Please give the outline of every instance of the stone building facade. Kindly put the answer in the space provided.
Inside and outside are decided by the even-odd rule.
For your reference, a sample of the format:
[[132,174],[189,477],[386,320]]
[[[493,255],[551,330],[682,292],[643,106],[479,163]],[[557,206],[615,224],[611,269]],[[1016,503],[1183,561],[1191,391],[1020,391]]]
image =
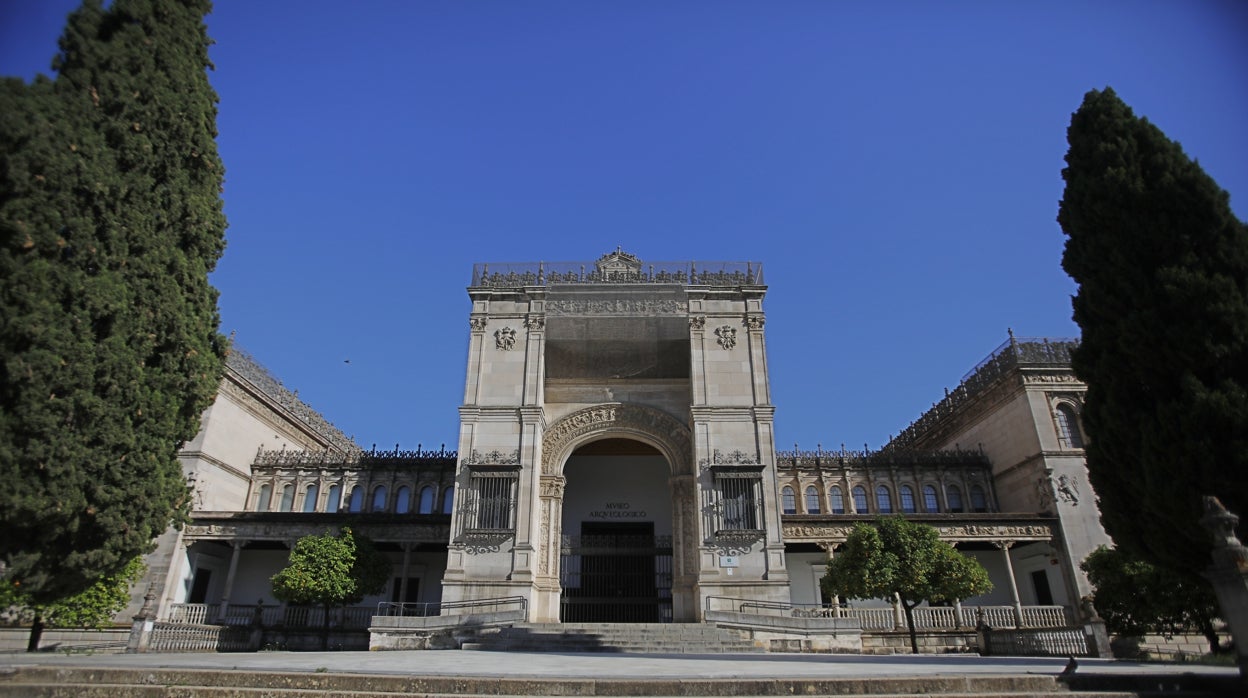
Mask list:
[[766,351],[763,269],[759,263],[646,262],[618,248],[591,263],[477,264],[470,285],[469,343],[458,439],[453,448],[380,451],[358,447],[243,353],[232,354],[216,402],[204,415],[203,428],[180,456],[196,497],[191,524],[162,538],[148,574],[164,618],[196,604],[225,619],[258,604],[277,606],[268,583],[300,536],[349,525],[371,537],[395,564],[392,583],[363,607],[389,601],[429,606],[521,596],[530,621],[700,621],[713,599],[744,599],[767,604],[818,604],[821,571],[854,524],[893,512],[930,523],[948,540],[986,565],[998,588],[979,602],[1015,606],[1056,605],[1074,609],[1088,586],[1076,563],[1103,541],[1084,468],[1079,420],[1083,389],[1070,372],[1067,343],[1012,338],[881,452],[778,451]]

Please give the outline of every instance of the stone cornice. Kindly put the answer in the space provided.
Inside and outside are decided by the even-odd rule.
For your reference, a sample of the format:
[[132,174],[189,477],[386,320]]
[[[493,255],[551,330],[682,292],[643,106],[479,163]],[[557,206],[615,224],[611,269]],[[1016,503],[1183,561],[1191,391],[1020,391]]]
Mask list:
[[449,515],[439,514],[419,515],[271,512],[202,512],[196,514],[190,523],[184,526],[183,537],[187,542],[204,541],[232,541],[236,540],[289,542],[305,536],[322,534],[328,530],[336,531],[346,526],[376,542],[403,542],[446,543],[450,535]]
[[[931,525],[939,531],[941,540],[952,543],[973,542],[1017,542],[1050,541],[1055,537],[1055,520],[1051,518],[1003,515],[912,515],[905,518]],[[844,543],[855,524],[875,522],[876,516],[787,516],[782,518],[782,534],[785,542],[821,542]]]

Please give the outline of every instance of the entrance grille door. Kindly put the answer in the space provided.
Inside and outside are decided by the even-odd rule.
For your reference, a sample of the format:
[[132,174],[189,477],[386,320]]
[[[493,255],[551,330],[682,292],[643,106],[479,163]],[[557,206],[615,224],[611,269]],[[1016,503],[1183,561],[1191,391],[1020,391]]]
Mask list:
[[561,553],[561,580],[562,590],[561,621],[568,622],[671,622],[672,546],[670,536],[653,536],[653,523],[603,523],[585,522],[580,537],[565,536]]

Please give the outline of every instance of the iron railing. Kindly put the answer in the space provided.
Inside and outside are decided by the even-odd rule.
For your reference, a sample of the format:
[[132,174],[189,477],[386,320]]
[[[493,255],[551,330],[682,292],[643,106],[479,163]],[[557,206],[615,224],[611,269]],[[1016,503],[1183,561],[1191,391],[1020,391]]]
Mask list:
[[497,612],[517,610],[523,612],[527,610],[527,598],[522,596],[503,597],[452,602],[381,602],[377,604],[374,615],[386,617],[401,616],[446,616],[463,615],[476,612]]
[[[250,626],[258,622],[261,627],[268,628],[282,627],[315,629],[324,627],[325,611],[323,607],[275,605],[258,605],[230,604],[223,609],[220,604],[172,604],[166,622],[177,625]],[[330,608],[330,627],[341,629],[367,629],[373,608],[362,606]]]
[[[849,604],[834,605],[802,604],[758,601],[733,597],[707,596],[705,603],[706,610],[727,610],[765,616],[857,618],[864,630],[890,631],[906,627],[904,612],[900,607],[887,606],[856,607]],[[916,629],[927,630],[974,628],[978,625],[993,628],[1015,628],[1017,624],[1015,608],[1009,605],[985,606],[963,605],[958,617],[958,607],[920,606],[912,611]],[[1063,606],[1023,606],[1023,628],[1067,628],[1074,624],[1069,609]]]

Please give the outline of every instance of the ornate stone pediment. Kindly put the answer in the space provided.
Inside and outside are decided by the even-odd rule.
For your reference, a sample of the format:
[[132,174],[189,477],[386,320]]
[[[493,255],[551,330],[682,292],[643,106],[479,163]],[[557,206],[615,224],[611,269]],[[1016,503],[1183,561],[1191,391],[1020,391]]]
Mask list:
[[666,455],[675,462],[670,463],[674,474],[691,473],[691,438],[688,426],[671,416],[657,409],[633,404],[607,404],[579,410],[565,417],[546,429],[543,438],[543,452],[542,473],[556,476],[568,454],[568,446],[586,435],[596,433],[634,434],[648,437],[652,441],[662,445]]
[[616,250],[600,257],[595,263],[598,272],[609,278],[612,274],[625,276],[638,274],[642,267],[642,261],[636,256],[623,252],[621,247],[617,246]]

